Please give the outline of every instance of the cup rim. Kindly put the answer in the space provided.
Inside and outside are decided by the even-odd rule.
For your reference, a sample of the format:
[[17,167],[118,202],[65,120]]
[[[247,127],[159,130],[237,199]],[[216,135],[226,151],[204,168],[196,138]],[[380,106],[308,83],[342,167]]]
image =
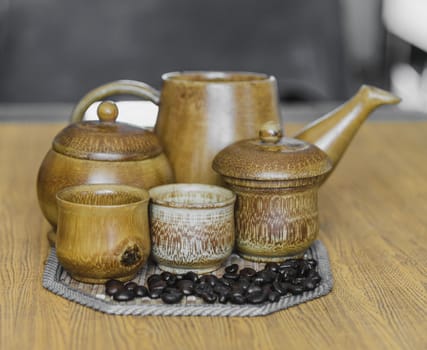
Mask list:
[[[162,81],[172,81],[178,83],[205,84],[222,84],[231,85],[253,83],[259,83],[269,81],[275,81],[274,76],[264,73],[260,73],[247,71],[207,70],[202,70],[188,71],[185,70],[181,71],[174,71],[162,74]],[[247,79],[237,80],[228,80],[226,79],[233,76],[247,77]],[[207,79],[190,79],[190,77],[195,77],[197,76],[205,77]]]
[[[124,207],[141,204],[141,203],[148,202],[149,198],[149,194],[147,190],[137,187],[119,184],[86,184],[84,185],[76,185],[67,187],[62,189],[56,193],[56,198],[57,202],[67,205],[78,206],[82,207],[103,208],[117,208]],[[89,191],[93,192],[108,191],[116,192],[120,191],[128,193],[132,193],[139,197],[139,200],[131,201],[121,204],[110,204],[106,205],[98,204],[90,204],[80,203],[63,198],[64,195],[71,192],[77,193],[80,192],[87,192]]]
[[[236,194],[230,190],[220,186],[194,183],[173,183],[175,184],[170,184],[153,187],[149,190],[150,200],[153,203],[157,205],[173,208],[188,209],[209,209],[225,207],[235,203],[236,198]],[[225,198],[216,202],[204,203],[191,203],[175,202],[171,200],[167,200],[160,198],[160,195],[169,193],[173,191],[183,191],[181,192],[195,191],[196,190],[222,194]]]

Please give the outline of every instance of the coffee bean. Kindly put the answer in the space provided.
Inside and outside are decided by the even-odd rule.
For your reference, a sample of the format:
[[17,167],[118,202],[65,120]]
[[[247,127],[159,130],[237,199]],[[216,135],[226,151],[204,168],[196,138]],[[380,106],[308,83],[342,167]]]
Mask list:
[[276,302],[280,300],[280,294],[276,291],[270,291],[268,294],[268,295],[267,299],[271,302]]
[[317,285],[321,280],[321,278],[318,272],[314,270],[311,270],[308,275],[307,278],[309,278],[314,283]]
[[235,296],[244,296],[245,292],[240,288],[238,287],[240,286],[234,286],[230,292],[230,295],[234,297]]
[[228,273],[235,273],[237,272],[239,268],[238,264],[233,264],[231,265],[230,265],[225,268],[225,272]]
[[247,267],[240,270],[240,276],[242,277],[246,277],[251,278],[256,275],[256,271],[254,269]]
[[305,291],[310,291],[315,289],[316,288],[316,284],[310,279],[308,279],[303,282],[303,286]]
[[264,278],[267,284],[273,282],[277,274],[277,273],[271,270],[266,270],[264,271],[260,271],[264,274]]
[[246,291],[249,287],[251,284],[250,280],[246,278],[238,278],[240,279],[236,282],[240,287],[243,291]]
[[233,304],[241,305],[246,303],[246,298],[242,295],[237,294],[235,295],[229,295],[229,301]]
[[135,291],[138,286],[138,284],[134,282],[129,282],[124,285],[125,289],[132,291]]
[[146,287],[144,286],[139,285],[135,290],[135,296],[138,297],[144,297],[148,296],[148,291]]
[[218,278],[214,275],[204,275],[200,277],[199,281],[201,282],[205,282],[209,284],[213,287],[214,286],[218,283]]
[[257,284],[262,284],[269,283],[273,282],[276,276],[275,272],[264,270],[261,271],[257,272],[257,274],[253,277],[252,281]]
[[290,293],[294,295],[302,294],[304,291],[304,287],[301,285],[291,285],[290,288]]
[[198,276],[195,272],[189,271],[190,272],[186,272],[183,276],[182,274],[182,279],[187,280],[189,280],[193,282],[197,282],[199,281],[199,277]]
[[231,273],[233,272],[226,272],[223,276],[223,278],[228,279],[235,281],[237,281],[239,278],[239,274],[238,274],[235,272]]
[[152,299],[156,299],[160,298],[161,294],[162,294],[162,290],[155,290],[153,291],[149,291],[148,296]]
[[273,262],[268,262],[267,264],[266,262],[264,269],[267,270],[274,272],[278,272],[279,270],[279,265],[277,263]]
[[263,291],[260,292],[246,295],[246,299],[247,301],[252,304],[258,304],[263,302],[267,300],[268,294]]
[[205,282],[201,283],[197,283],[194,287],[194,291],[196,295],[200,296],[207,293],[213,293],[213,289],[211,285]]
[[162,291],[162,293],[176,293],[181,291],[175,286],[169,286],[165,287]]
[[194,282],[193,282],[190,280],[178,280],[180,281],[176,282],[176,287],[185,295],[192,295],[194,291]]
[[274,291],[278,292],[281,296],[285,295],[286,294],[290,291],[290,288],[291,284],[290,283],[274,281],[272,285]]
[[160,275],[163,280],[166,281],[169,286],[174,285],[177,279],[176,275],[165,271],[166,272],[162,272],[161,275]]
[[307,276],[311,269],[307,261],[303,260],[300,264],[300,268],[299,273],[300,276]]
[[109,280],[105,283],[105,293],[110,296],[112,296],[120,290],[124,289],[124,285],[121,281],[113,279]]
[[272,289],[272,285],[271,284],[267,284],[263,286],[262,285],[263,292],[268,294]]
[[219,280],[218,278],[218,283],[231,287],[233,284],[234,286],[234,281],[230,279],[220,278]]
[[134,299],[135,295],[136,294],[132,291],[124,288],[118,291],[113,295],[113,299],[117,301],[129,301]]
[[287,268],[282,270],[281,269],[280,273],[282,276],[282,280],[285,281],[290,281],[298,275],[298,271],[296,269],[292,268]]
[[246,291],[247,295],[257,293],[261,293],[263,290],[263,288],[258,284],[253,283],[253,284],[250,285]]
[[273,290],[277,292],[281,295],[285,295],[286,294],[286,290],[282,287],[282,283],[280,281],[276,280],[272,283]]
[[317,261],[313,259],[309,259],[305,260],[306,262],[306,263],[311,270],[315,269],[317,265]]
[[294,268],[297,269],[299,268],[299,260],[297,259],[289,259],[284,261],[279,264],[279,270],[290,268]]
[[184,295],[184,294],[175,289],[177,291],[175,292],[165,292],[160,295],[160,297],[164,303],[168,304],[172,304],[177,303],[181,301]]
[[227,303],[229,298],[228,295],[229,294],[219,294],[218,297],[218,302],[223,304]]
[[260,285],[264,284],[265,283],[264,278],[265,277],[261,276],[257,273],[253,278],[252,276],[252,283],[254,283]]
[[223,284],[219,283],[213,287],[213,291],[216,293],[221,295],[230,293],[232,289],[232,288]]
[[147,280],[147,284],[149,285],[154,282],[156,282],[163,279],[162,278],[159,274],[152,274],[154,275],[150,275]]
[[297,285],[302,285],[304,283],[305,279],[304,277],[295,277],[291,282],[292,284]]
[[279,282],[283,282],[284,280],[283,275],[281,273],[277,273],[274,280],[275,281]]
[[160,291],[158,292],[160,292],[165,288],[168,286],[167,282],[163,280],[157,280],[153,282],[148,285],[150,292]]
[[231,287],[231,289],[230,293],[232,294],[236,293],[234,294],[240,294],[244,295],[245,293],[245,291],[244,291],[239,283],[234,283]]
[[199,295],[205,302],[209,303],[213,303],[217,300],[217,296],[212,292],[206,292]]

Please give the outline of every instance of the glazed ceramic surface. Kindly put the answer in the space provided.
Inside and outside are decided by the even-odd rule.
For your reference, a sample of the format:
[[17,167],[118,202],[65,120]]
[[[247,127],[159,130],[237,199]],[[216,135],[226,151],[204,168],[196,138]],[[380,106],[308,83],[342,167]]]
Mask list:
[[155,129],[173,169],[177,182],[194,183],[221,184],[220,178],[211,168],[211,163],[215,155],[224,147],[238,140],[254,137],[263,123],[270,120],[280,121],[276,81],[274,77],[263,74],[240,72],[206,72],[179,72],[163,74],[163,89],[159,92],[143,83],[135,81],[117,81],[99,87],[88,93],[77,106],[72,117],[73,121],[77,120],[82,113],[91,103],[117,93],[136,95],[160,105]]
[[151,244],[149,235],[148,206],[149,196],[147,190],[121,185],[84,185],[66,188],[57,194],[58,208],[59,212],[58,217],[56,248],[58,259],[62,266],[77,280],[90,283],[103,283],[107,280],[113,278],[125,281],[132,278],[149,257]]
[[191,270],[201,273],[213,271],[219,268],[222,262],[226,260],[233,250],[235,237],[234,212],[235,195],[231,191],[217,186],[197,184],[172,184],[153,188],[149,191],[151,199],[150,210],[150,216],[152,247],[152,255],[161,269],[176,273],[180,273]]
[[261,189],[240,186],[227,182],[229,186],[238,196],[235,215],[236,221],[236,245],[238,253],[248,260],[265,262],[272,261],[281,261],[291,257],[301,257],[316,239],[319,231],[317,198],[318,184],[311,187],[302,187],[302,190],[276,187]]
[[353,97],[349,100],[329,113],[311,123],[295,134],[293,137],[315,145],[325,152],[333,163],[333,169],[335,168],[360,127],[370,114],[374,110],[380,106],[390,104],[395,104],[400,102],[400,98],[387,91],[378,88],[373,86],[363,85]]
[[[100,105],[100,121],[90,121],[71,124],[57,135],[53,141],[52,149],[46,155],[39,170],[37,182],[37,191],[40,206],[44,215],[55,229],[57,222],[57,205],[55,197],[57,192],[66,187],[84,184],[124,184],[147,189],[159,185],[173,182],[174,178],[170,164],[164,154],[157,138],[152,132],[114,121],[118,114],[114,110],[114,105],[110,103],[104,103]],[[54,241],[54,234],[49,237]]]

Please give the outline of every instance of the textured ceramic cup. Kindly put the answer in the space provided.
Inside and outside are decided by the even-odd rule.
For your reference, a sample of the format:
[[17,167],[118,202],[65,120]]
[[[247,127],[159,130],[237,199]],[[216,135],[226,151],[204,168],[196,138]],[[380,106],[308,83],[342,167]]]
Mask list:
[[152,256],[162,270],[178,273],[183,273],[190,270],[200,273],[205,273],[217,270],[233,251],[235,236],[234,213],[235,194],[229,190],[218,186],[197,184],[172,184],[155,187],[149,190],[151,199],[150,208],[150,216],[152,247]]
[[150,242],[148,218],[148,206],[149,196],[146,190],[123,185],[80,185],[66,188],[57,193],[58,217],[56,251],[60,264],[77,280],[90,283],[103,283],[107,280],[113,278],[124,281],[132,279],[138,270],[148,259],[150,252]]

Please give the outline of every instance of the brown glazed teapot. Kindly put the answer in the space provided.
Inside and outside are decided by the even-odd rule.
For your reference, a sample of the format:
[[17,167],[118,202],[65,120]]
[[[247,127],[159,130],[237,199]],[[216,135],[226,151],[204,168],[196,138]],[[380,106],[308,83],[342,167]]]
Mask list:
[[214,159],[212,166],[214,170],[221,174],[225,182],[237,195],[235,214],[236,224],[236,249],[246,259],[257,261],[279,261],[292,256],[301,256],[317,237],[319,229],[318,218],[317,195],[318,189],[334,169],[360,126],[372,110],[382,104],[398,103],[400,99],[386,91],[370,86],[362,86],[358,93],[350,100],[329,114],[309,125],[292,138],[283,137],[280,125],[274,122],[264,124],[259,133],[259,138],[240,141],[229,146],[218,153]]
[[[77,105],[70,120],[74,122],[81,120],[83,114],[92,103],[113,95],[124,94],[137,96],[159,105],[159,109],[155,130],[170,162],[177,182],[215,184],[222,184],[221,177],[211,169],[212,160],[219,151],[234,142],[255,137],[263,124],[268,121],[280,121],[276,78],[265,74],[243,72],[187,71],[167,73],[162,76],[163,84],[160,92],[145,83],[131,80],[116,81],[99,86],[86,94]],[[316,145],[328,154],[335,167],[360,126],[373,110],[381,105],[398,103],[399,99],[387,91],[365,85],[348,101],[330,113],[311,124],[298,133],[294,137]]]
[[[156,135],[151,131],[115,121],[118,115],[117,106],[111,102],[102,102],[98,108],[99,121],[84,121],[71,124],[61,131],[53,141],[52,148],[45,157],[39,170],[37,182],[37,190],[40,207],[45,217],[55,229],[57,222],[57,214],[56,193],[66,187],[87,184],[122,184],[147,189],[174,181],[173,172]],[[51,233],[48,237],[52,244],[55,239],[55,235]]]

